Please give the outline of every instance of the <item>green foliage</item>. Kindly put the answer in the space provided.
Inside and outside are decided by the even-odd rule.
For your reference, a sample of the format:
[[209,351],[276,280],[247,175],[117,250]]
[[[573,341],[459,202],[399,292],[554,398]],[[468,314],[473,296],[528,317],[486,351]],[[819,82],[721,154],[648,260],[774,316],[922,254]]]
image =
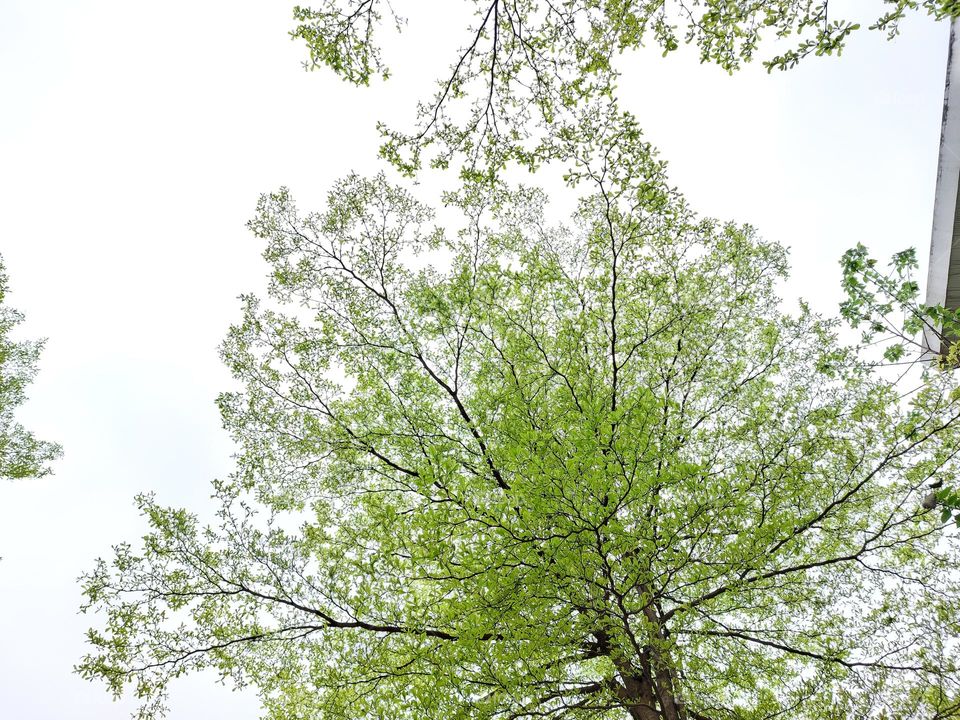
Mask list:
[[17,479],[43,476],[50,473],[49,463],[62,452],[58,445],[38,440],[14,419],[14,412],[26,399],[25,390],[36,374],[36,364],[43,345],[42,341],[15,340],[11,336],[23,319],[23,314],[5,304],[8,289],[8,280],[4,266],[0,260],[0,479]]
[[946,328],[948,332],[956,321],[955,315],[944,313],[942,308],[927,307],[919,303],[919,286],[912,276],[917,267],[915,251],[911,249],[894,254],[886,274],[877,269],[877,259],[871,258],[865,245],[859,244],[846,252],[841,260],[843,275],[843,288],[848,298],[841,304],[841,315],[853,328],[863,328],[862,343],[868,345],[878,342],[886,343],[884,357],[891,362],[896,362],[908,355],[909,349],[924,351],[922,332],[939,333]]
[[[300,24],[291,35],[306,42],[310,57],[308,67],[327,66],[347,81],[357,85],[368,85],[372,77],[378,74],[385,80],[390,75],[381,60],[379,48],[374,41],[376,28],[384,21],[375,0],[360,0],[355,7],[342,10],[333,5],[314,10],[297,6],[294,10],[294,19]],[[401,22],[390,10],[390,14],[398,30]]]
[[[578,156],[571,176],[581,194],[568,223],[554,222],[542,191],[483,181],[446,196],[441,228],[432,210],[383,178],[348,177],[330,192],[326,212],[301,214],[286,190],[262,197],[252,229],[267,244],[272,300],[245,297],[242,316],[223,344],[223,357],[243,388],[219,398],[224,423],[240,447],[237,472],[215,486],[219,517],[210,525],[146,496],[137,500],[151,528],[141,547],[122,545],[83,579],[86,607],[102,618],[78,671],[119,693],[132,682],[148,719],[163,713],[168,683],[203,667],[259,692],[268,718],[598,718],[642,720],[721,720],[957,717],[960,692],[956,620],[960,595],[956,543],[940,543],[938,514],[922,507],[926,484],[934,477],[956,478],[960,441],[960,395],[955,374],[928,372],[922,390],[909,395],[835,336],[837,321],[782,309],[774,288],[786,275],[786,251],[744,227],[697,218],[666,184],[660,166],[627,122],[621,133]],[[875,317],[879,295],[858,295],[846,318]],[[846,259],[851,273],[877,284],[873,263],[855,252]],[[894,264],[894,277],[913,262],[904,255]]]
[[[462,158],[466,172],[493,175],[510,160],[533,169],[551,154],[551,141],[565,128],[575,127],[570,111],[611,101],[618,76],[617,56],[647,43],[661,47],[665,56],[685,44],[696,46],[701,60],[733,72],[756,57],[766,41],[787,49],[762,61],[768,70],[792,68],[808,56],[839,55],[860,24],[845,18],[825,0],[683,0],[677,4],[631,0],[472,0],[476,19],[465,32],[465,41],[430,101],[419,104],[419,127],[412,134],[381,124],[384,141],[380,154],[404,173],[415,173],[425,161],[435,167],[446,167]],[[312,8],[296,7],[293,37],[305,41],[309,54],[308,68],[327,67],[352,84],[366,85],[374,75],[388,76],[375,36],[386,15],[398,31],[405,23],[384,0],[319,0]],[[917,11],[939,18],[957,16],[960,6],[955,0],[887,0],[882,4],[883,12],[870,27],[894,37],[905,14]]]
[[[843,285],[848,298],[841,305],[842,315],[853,328],[863,328],[861,341],[864,346],[883,345],[882,357],[885,363],[908,366],[924,360],[937,370],[952,373],[960,364],[960,346],[955,342],[960,335],[960,310],[928,305],[919,302],[919,286],[911,277],[917,266],[915,250],[909,249],[895,254],[890,261],[888,271],[884,273],[877,269],[878,261],[870,256],[865,246],[860,244],[843,255]],[[952,520],[960,527],[960,493],[955,486],[940,487],[945,483],[943,477],[936,477],[924,504],[931,509],[940,508],[943,523]]]

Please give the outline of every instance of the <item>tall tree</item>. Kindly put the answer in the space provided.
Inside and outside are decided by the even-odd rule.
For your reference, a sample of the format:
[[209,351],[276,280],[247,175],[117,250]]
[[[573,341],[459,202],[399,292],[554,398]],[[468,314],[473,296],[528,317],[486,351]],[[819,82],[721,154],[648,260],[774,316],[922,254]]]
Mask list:
[[26,400],[25,389],[36,375],[36,365],[44,341],[15,340],[11,336],[24,318],[21,313],[5,304],[8,287],[8,278],[2,260],[0,260],[0,479],[15,479],[44,476],[51,472],[49,465],[62,451],[58,445],[37,439],[13,418],[15,411]]
[[[474,10],[475,21],[464,31],[464,43],[440,79],[434,98],[419,104],[417,129],[413,132],[381,125],[385,140],[380,153],[400,169],[412,173],[426,160],[437,167],[463,161],[467,175],[493,175],[511,159],[532,168],[554,155],[553,141],[562,133],[573,131],[577,123],[570,120],[570,109],[611,101],[618,76],[617,55],[647,43],[660,47],[665,55],[688,43],[698,49],[702,63],[715,63],[731,73],[760,54],[767,69],[789,69],[808,56],[839,54],[860,25],[846,8],[837,8],[825,0],[680,0],[676,3],[629,0],[471,0],[463,5]],[[309,53],[308,68],[327,67],[352,84],[367,85],[373,77],[389,75],[378,40],[386,24],[400,30],[406,22],[387,0],[316,0],[311,7],[296,7],[294,37],[304,41]],[[895,37],[902,18],[917,10],[941,19],[959,14],[960,8],[953,0],[884,0],[870,28]],[[778,48],[780,54],[771,54],[765,46]]]
[[222,355],[244,389],[220,397],[223,420],[241,448],[236,475],[214,485],[221,507],[212,526],[146,496],[138,500],[151,528],[142,546],[124,544],[83,579],[88,608],[106,621],[88,634],[93,648],[78,670],[119,694],[132,681],[146,719],[162,714],[169,681],[203,667],[258,690],[268,718],[602,718],[630,720],[921,719],[960,717],[958,544],[941,542],[939,515],[921,505],[930,477],[956,475],[960,438],[960,388],[955,374],[925,371],[921,388],[911,392],[836,338],[837,321],[782,307],[775,288],[787,273],[785,250],[746,227],[697,218],[673,190],[636,132],[623,132],[578,157],[579,200],[569,223],[556,223],[540,190],[481,183],[446,196],[441,228],[430,209],[385,179],[349,177],[332,189],[325,213],[299,214],[287,190],[263,197],[251,227],[267,244],[273,302],[246,297],[242,321],[230,330]]

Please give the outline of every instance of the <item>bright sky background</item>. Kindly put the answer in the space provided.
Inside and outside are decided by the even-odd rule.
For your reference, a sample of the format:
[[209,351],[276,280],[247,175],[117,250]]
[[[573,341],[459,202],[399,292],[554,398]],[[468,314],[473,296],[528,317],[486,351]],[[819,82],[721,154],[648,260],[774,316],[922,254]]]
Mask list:
[[[27,313],[26,336],[49,338],[31,401],[19,416],[42,437],[62,442],[66,453],[51,478],[0,486],[0,716],[14,720],[111,720],[128,717],[133,703],[113,703],[103,690],[70,674],[84,647],[76,577],[115,542],[138,539],[143,529],[130,500],[136,492],[153,491],[166,503],[209,511],[209,479],[229,473],[231,446],[220,426],[213,398],[231,385],[216,350],[229,324],[239,317],[238,293],[263,289],[265,271],[257,241],[244,229],[259,193],[289,184],[304,207],[318,207],[332,182],[347,171],[376,171],[376,119],[403,126],[460,41],[455,2],[413,3],[421,17],[440,5],[448,15],[425,24],[412,20],[399,52],[386,56],[396,76],[385,86],[354,90],[327,73],[302,72],[303,49],[287,37],[293,0],[169,0],[159,4],[120,0],[0,0],[0,249],[12,278],[11,304]],[[912,244],[927,260],[949,27],[911,16],[893,44],[876,33],[860,33],[843,57],[814,60],[789,73],[769,76],[758,66],[732,77],[698,64],[691,50],[662,61],[654,51],[626,58],[622,96],[670,164],[672,181],[706,214],[753,223],[765,236],[791,245],[795,277],[787,292],[804,296],[823,312],[836,311],[840,253],[860,240],[882,257]],[[199,676],[175,686],[172,719],[256,718],[259,703]]]

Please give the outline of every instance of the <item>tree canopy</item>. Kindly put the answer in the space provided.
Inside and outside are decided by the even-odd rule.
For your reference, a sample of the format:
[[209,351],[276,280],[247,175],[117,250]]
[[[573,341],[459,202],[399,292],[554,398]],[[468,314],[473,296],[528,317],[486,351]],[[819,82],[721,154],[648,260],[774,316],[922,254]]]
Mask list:
[[[617,55],[647,43],[661,48],[665,55],[685,44],[696,46],[702,62],[717,64],[731,73],[759,55],[769,70],[791,68],[808,56],[839,54],[861,25],[846,9],[830,5],[829,0],[680,0],[674,3],[627,0],[472,0],[463,4],[474,11],[475,19],[464,32],[464,43],[440,78],[434,98],[419,104],[417,128],[412,132],[380,124],[385,140],[380,153],[402,171],[414,173],[425,160],[439,168],[461,159],[467,174],[494,174],[511,159],[532,168],[553,156],[553,140],[571,129],[570,111],[596,102],[610,102],[618,76]],[[293,9],[297,25],[291,34],[306,43],[309,68],[327,67],[352,84],[363,85],[390,74],[378,40],[386,25],[400,30],[405,24],[400,5],[380,0],[319,0],[310,6]],[[958,15],[960,7],[954,0],[886,0],[878,5],[871,28],[895,37],[903,17],[918,10],[938,18]]]
[[579,199],[569,220],[560,219],[540,189],[492,183],[465,184],[435,211],[384,177],[347,177],[330,192],[325,212],[301,214],[286,189],[263,197],[252,225],[272,268],[271,299],[244,298],[243,316],[223,344],[223,357],[242,387],[219,398],[224,423],[240,447],[236,474],[214,485],[220,508],[212,524],[146,495],[137,501],[151,527],[142,545],[122,544],[82,580],[87,606],[106,620],[88,633],[93,648],[78,669],[118,693],[133,682],[146,719],[163,714],[169,681],[205,667],[259,692],[268,718],[754,720],[778,718],[931,720],[959,716],[957,543],[942,542],[940,515],[921,504],[931,479],[956,475],[960,406],[957,375],[926,370],[919,390],[910,388],[837,338],[839,320],[783,305],[775,289],[787,273],[786,251],[748,227],[699,218],[664,180],[662,167],[635,134],[623,133],[576,158]]
[[26,399],[26,388],[36,375],[36,366],[44,341],[16,340],[12,336],[23,319],[23,315],[5,303],[8,290],[8,279],[4,265],[0,259],[0,478],[8,480],[43,476],[51,472],[49,463],[61,453],[59,445],[37,439],[14,418],[15,411]]

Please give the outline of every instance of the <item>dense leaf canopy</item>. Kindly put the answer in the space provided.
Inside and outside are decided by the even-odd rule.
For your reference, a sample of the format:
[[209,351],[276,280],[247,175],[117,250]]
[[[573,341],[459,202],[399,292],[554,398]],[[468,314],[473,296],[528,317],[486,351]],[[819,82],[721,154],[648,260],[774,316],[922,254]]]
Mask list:
[[83,579],[87,601],[107,622],[89,632],[94,647],[79,669],[118,692],[133,681],[147,718],[162,713],[169,680],[203,667],[258,689],[268,718],[609,718],[641,720],[924,719],[959,717],[957,544],[943,541],[939,516],[920,504],[931,478],[956,476],[960,403],[956,374],[927,371],[919,391],[902,387],[836,339],[836,323],[801,306],[788,313],[775,292],[787,271],[785,251],[748,228],[697,218],[663,180],[661,167],[633,134],[578,158],[579,199],[569,221],[558,222],[542,191],[482,183],[447,196],[438,215],[386,178],[349,177],[332,189],[325,212],[300,214],[286,190],[263,197],[251,228],[265,241],[273,273],[271,302],[250,297],[222,352],[244,389],[221,397],[223,420],[241,448],[236,475],[216,484],[220,518],[210,525],[146,496],[139,500],[151,528],[142,545],[122,545]]
[[50,472],[49,463],[60,454],[59,446],[38,439],[13,418],[15,411],[26,399],[25,390],[35,376],[38,357],[43,345],[42,341],[19,340],[12,337],[24,317],[21,313],[5,304],[6,295],[8,291],[8,279],[3,264],[0,260],[0,479],[15,479],[44,476]]
[[[474,11],[475,20],[465,29],[463,45],[441,75],[435,97],[419,106],[419,126],[413,133],[382,125],[385,141],[380,153],[403,171],[415,172],[425,160],[440,167],[463,160],[467,174],[495,174],[509,159],[533,167],[554,154],[553,141],[570,124],[568,111],[590,103],[611,101],[618,74],[617,55],[647,43],[660,47],[665,55],[685,44],[696,46],[703,62],[714,63],[731,72],[760,54],[767,69],[788,69],[810,55],[839,54],[860,25],[845,6],[839,9],[827,0],[680,0],[676,2],[640,2],[636,0],[471,0],[463,4]],[[308,68],[327,67],[352,84],[365,85],[374,77],[388,75],[379,40],[385,25],[402,29],[402,4],[381,0],[319,0],[310,7],[295,7],[296,27],[291,35],[304,41],[309,51]],[[906,13],[918,10],[942,19],[960,12],[956,0],[886,0],[878,6],[872,28],[895,36]],[[437,67],[445,67],[447,58],[439,58]]]

